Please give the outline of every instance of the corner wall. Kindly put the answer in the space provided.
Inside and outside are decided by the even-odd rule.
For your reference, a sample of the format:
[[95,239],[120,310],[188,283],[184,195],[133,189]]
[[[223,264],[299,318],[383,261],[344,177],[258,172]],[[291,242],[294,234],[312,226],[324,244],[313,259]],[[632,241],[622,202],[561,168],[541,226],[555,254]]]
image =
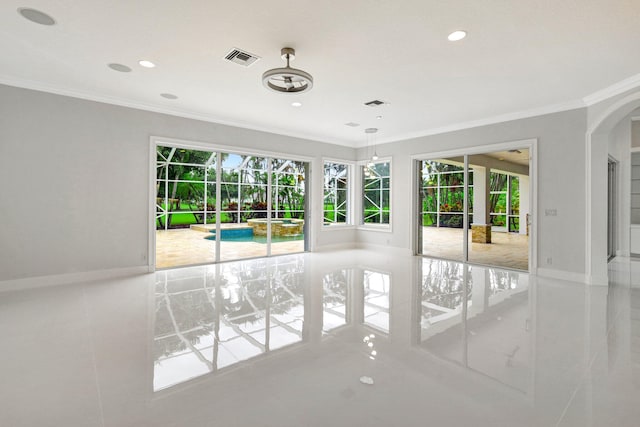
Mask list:
[[343,233],[321,232],[322,174],[322,156],[351,160],[355,159],[355,149],[346,147],[194,120],[7,86],[0,85],[0,181],[2,188],[0,203],[0,282],[52,275],[73,275],[78,273],[117,270],[137,271],[148,264],[149,178],[149,149],[151,136],[156,136],[272,152],[312,157],[312,202],[315,206],[312,213],[312,245],[317,249],[327,246],[350,244],[355,241],[355,230],[348,230]]
[[[392,156],[392,233],[377,232],[363,229],[358,230],[358,242],[365,245],[385,245],[407,249],[411,248],[412,201],[411,188],[412,156],[536,138],[538,142],[537,186],[538,198],[538,208],[537,217],[532,219],[538,223],[538,256],[539,264],[551,256],[553,265],[537,265],[546,271],[557,272],[557,277],[583,280],[585,271],[585,136],[588,112],[584,108],[441,134],[422,137],[377,146],[377,152],[380,157]],[[544,216],[545,209],[557,209],[557,216]],[[358,159],[366,159],[367,148],[358,150]]]
[[[0,85],[0,179],[3,189],[0,205],[0,281],[46,276],[142,267],[147,266],[149,137],[154,136],[196,141],[242,148],[312,157],[312,244],[314,250],[356,244],[389,246],[407,253],[411,248],[411,156],[534,138],[538,140],[538,227],[538,261],[553,257],[553,265],[538,265],[549,271],[574,278],[585,274],[585,163],[585,134],[587,127],[587,109],[579,109],[380,145],[376,148],[381,157],[391,156],[393,160],[392,209],[393,233],[349,229],[339,232],[322,231],[322,157],[350,160],[366,158],[366,147],[357,151],[346,147],[177,117]],[[557,217],[544,217],[544,209],[557,209]]]

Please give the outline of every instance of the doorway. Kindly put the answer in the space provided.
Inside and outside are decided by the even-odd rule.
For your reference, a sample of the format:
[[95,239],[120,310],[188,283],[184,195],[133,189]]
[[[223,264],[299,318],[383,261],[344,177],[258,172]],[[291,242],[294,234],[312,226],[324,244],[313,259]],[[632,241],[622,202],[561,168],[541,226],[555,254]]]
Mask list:
[[153,141],[152,146],[155,163],[155,174],[152,178],[153,196],[152,242],[155,268],[169,268],[308,251],[308,197],[309,162],[303,160],[263,154],[237,152],[230,149],[215,149]]
[[534,141],[524,141],[518,143],[498,145],[455,152],[421,156],[416,159],[417,204],[416,239],[415,253],[430,257],[530,272],[534,243],[531,219],[534,213],[534,162],[535,146]]
[[608,190],[607,201],[608,199],[607,208],[607,256],[609,261],[616,256],[617,248],[617,206],[618,200],[617,193],[618,189],[617,174],[618,162],[610,156],[608,162],[608,174],[607,178]]

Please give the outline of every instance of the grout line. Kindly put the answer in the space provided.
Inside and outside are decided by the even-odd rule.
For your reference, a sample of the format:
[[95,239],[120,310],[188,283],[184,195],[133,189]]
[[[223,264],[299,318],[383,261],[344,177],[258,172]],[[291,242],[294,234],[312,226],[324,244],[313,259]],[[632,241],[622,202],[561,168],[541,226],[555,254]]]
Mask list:
[[600,354],[599,352],[596,352],[589,362],[587,367],[583,372],[577,386],[574,390],[556,424],[556,427],[558,427],[563,420],[569,408],[573,402],[582,385],[586,386],[586,381],[588,374],[591,370],[596,359]]
[[91,350],[91,355],[92,363],[94,371],[94,376],[98,401],[98,405],[99,409],[101,426],[105,427],[105,421],[103,405],[99,381],[96,358],[95,355],[95,348],[92,330],[91,320],[89,310],[87,299],[86,291],[86,287],[83,286],[83,302],[87,321],[88,329],[89,342]]
[[[602,348],[596,351],[583,372],[577,386],[573,392],[566,405],[555,426],[558,427],[563,420],[569,408],[573,402],[581,386],[587,386],[586,381],[590,372],[591,372],[594,364],[598,356],[604,352]],[[623,314],[623,310],[618,310],[607,329],[605,334],[605,338],[604,342],[600,347],[605,347],[607,342],[607,338],[613,329],[615,324]],[[611,287],[609,286],[608,292],[611,292]],[[586,309],[589,310],[588,306]]]

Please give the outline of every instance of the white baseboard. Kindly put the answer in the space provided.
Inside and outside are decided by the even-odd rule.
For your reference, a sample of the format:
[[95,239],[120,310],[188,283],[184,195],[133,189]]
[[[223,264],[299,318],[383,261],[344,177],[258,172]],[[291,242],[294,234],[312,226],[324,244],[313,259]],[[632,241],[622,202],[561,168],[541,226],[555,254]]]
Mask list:
[[544,268],[537,268],[536,275],[540,277],[556,279],[574,282],[583,283],[581,284],[589,283],[585,274],[552,269]]
[[380,245],[360,242],[356,244],[356,248],[361,249],[378,251],[381,253],[387,253],[392,255],[407,256],[413,256],[412,250],[407,248],[402,248],[384,245]]
[[314,252],[324,252],[335,251],[355,249],[358,247],[353,243],[341,243],[339,244],[334,244],[318,246],[314,248]]
[[0,281],[0,292],[21,290],[28,289],[86,282],[117,278],[148,273],[150,267],[145,265],[133,267],[73,273],[62,274],[56,275],[40,276]]
[[608,276],[588,276],[587,279],[586,283],[592,286],[608,286],[609,282]]

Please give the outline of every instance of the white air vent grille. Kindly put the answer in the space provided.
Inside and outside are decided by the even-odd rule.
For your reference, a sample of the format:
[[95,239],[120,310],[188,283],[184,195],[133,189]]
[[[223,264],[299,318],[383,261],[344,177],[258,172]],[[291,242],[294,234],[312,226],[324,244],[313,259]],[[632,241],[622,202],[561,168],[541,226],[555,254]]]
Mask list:
[[258,56],[242,50],[234,48],[225,56],[225,59],[231,62],[247,67],[251,65],[260,59]]

